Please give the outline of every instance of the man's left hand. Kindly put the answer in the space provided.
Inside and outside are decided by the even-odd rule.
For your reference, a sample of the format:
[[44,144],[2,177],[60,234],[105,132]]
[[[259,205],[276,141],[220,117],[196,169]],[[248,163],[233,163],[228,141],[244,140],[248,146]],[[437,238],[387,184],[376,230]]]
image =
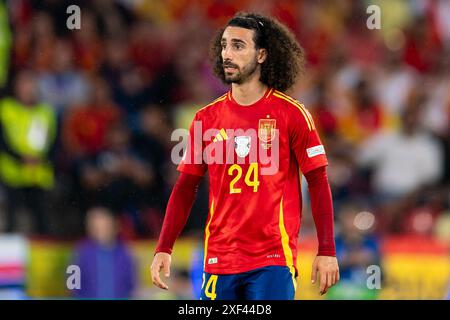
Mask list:
[[313,263],[312,270],[311,278],[313,285],[317,280],[317,272],[320,276],[320,294],[322,295],[326,293],[330,287],[334,285],[338,282],[340,277],[339,272],[338,262],[336,257],[328,256],[316,256],[316,257]]

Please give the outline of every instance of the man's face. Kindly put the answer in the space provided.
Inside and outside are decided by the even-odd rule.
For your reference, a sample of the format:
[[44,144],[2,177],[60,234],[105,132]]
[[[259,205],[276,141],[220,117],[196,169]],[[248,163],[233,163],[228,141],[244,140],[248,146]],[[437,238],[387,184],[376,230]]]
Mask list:
[[116,223],[113,217],[106,209],[102,208],[94,208],[88,211],[87,218],[87,228],[88,233],[92,239],[104,245],[108,245],[114,242],[116,235]]
[[253,39],[254,31],[249,29],[231,26],[229,26],[224,31],[221,41],[222,51],[221,53],[226,83],[233,83],[242,84],[258,70],[259,64],[263,62],[265,58],[265,49],[256,49],[255,44]]
[[34,77],[29,73],[23,73],[18,76],[15,85],[15,92],[16,96],[20,102],[27,105],[31,105],[35,103],[36,95],[36,81]]

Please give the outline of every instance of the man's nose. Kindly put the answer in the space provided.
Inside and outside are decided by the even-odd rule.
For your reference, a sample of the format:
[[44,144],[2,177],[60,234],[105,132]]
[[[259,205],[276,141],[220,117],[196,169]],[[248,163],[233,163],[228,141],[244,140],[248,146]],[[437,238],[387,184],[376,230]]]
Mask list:
[[231,63],[232,59],[232,55],[231,51],[228,46],[227,48],[223,49],[222,52],[222,57],[224,61],[230,61]]

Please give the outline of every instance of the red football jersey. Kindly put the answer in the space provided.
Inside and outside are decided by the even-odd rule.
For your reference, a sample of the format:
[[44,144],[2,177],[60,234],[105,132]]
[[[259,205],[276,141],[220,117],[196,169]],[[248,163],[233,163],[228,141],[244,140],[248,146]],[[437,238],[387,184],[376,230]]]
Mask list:
[[296,271],[297,241],[300,227],[302,203],[301,196],[300,175],[327,164],[325,152],[314,125],[312,117],[302,104],[281,92],[269,88],[260,100],[251,105],[243,106],[235,102],[230,91],[198,111],[191,126],[188,146],[177,170],[196,175],[203,175],[208,169],[210,186],[209,193],[209,212],[206,223],[204,250],[205,254],[204,265],[205,272],[215,274],[235,274],[270,265],[288,266],[294,275]]

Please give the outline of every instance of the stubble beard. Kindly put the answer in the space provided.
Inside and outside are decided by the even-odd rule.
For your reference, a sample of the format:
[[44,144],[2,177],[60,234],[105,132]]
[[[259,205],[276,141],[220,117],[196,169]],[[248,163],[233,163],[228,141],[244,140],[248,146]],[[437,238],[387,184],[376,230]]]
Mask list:
[[240,68],[236,69],[236,73],[235,74],[227,75],[225,72],[225,82],[228,84],[236,83],[237,84],[242,84],[256,72],[258,65],[256,58],[255,60],[254,60],[242,69],[242,73],[240,72]]

